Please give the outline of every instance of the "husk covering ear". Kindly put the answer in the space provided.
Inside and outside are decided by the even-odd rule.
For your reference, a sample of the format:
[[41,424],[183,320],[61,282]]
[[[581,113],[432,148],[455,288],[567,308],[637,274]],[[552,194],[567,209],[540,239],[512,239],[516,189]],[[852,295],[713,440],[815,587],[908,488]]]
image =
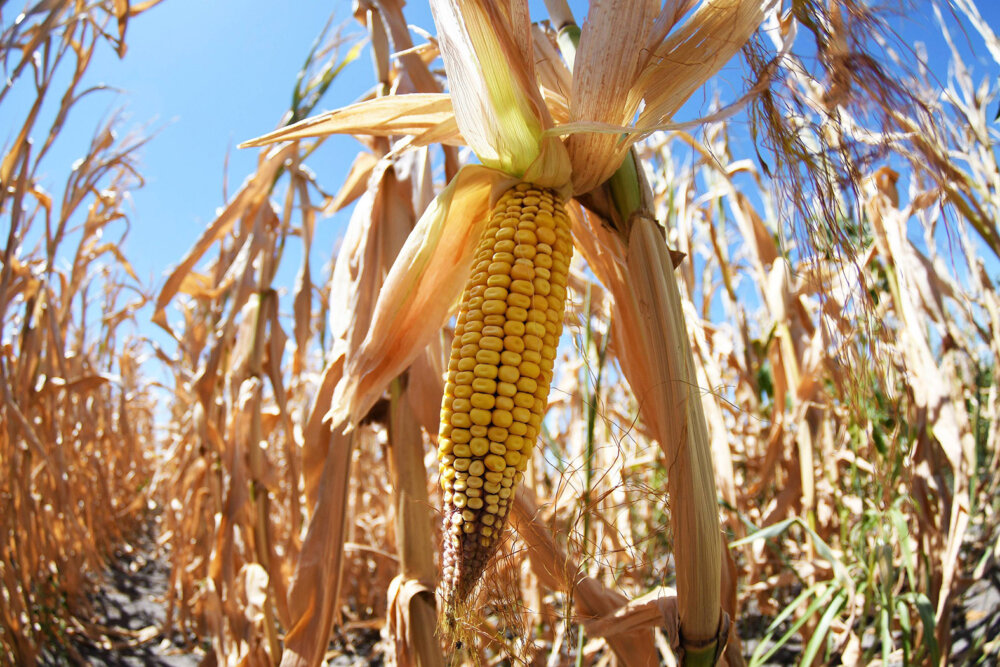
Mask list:
[[503,191],[518,181],[494,170],[480,166],[464,167],[427,209],[416,225],[396,259],[381,289],[369,331],[357,352],[348,359],[344,376],[335,393],[330,415],[336,424],[344,420],[354,425],[364,416],[391,380],[404,370],[438,332],[461,293],[471,265],[477,242],[485,227],[491,205]]
[[667,35],[667,30],[690,3],[674,3],[657,13],[657,3],[613,0],[595,4],[583,28],[574,73],[570,117],[571,124],[581,128],[602,126],[632,128],[624,133],[576,131],[567,141],[572,163],[574,193],[587,193],[607,180],[618,168],[633,143],[670,120],[683,103],[739,50],[763,20],[765,12],[773,3],[768,0],[705,0],[679,29]]
[[485,2],[481,0],[434,0],[431,5],[438,30],[442,56],[447,70],[455,116],[462,135],[484,165],[543,186],[561,188],[569,180],[569,160],[561,140],[542,135],[552,122],[535,80],[530,19],[527,4],[522,0],[509,3]]

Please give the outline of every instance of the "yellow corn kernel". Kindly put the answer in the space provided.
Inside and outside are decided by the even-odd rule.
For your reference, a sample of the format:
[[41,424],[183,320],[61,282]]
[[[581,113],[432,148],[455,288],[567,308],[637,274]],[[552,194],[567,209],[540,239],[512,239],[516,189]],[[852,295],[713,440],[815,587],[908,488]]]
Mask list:
[[523,478],[544,413],[565,307],[568,266],[572,249],[569,221],[561,200],[550,190],[522,183],[505,192],[496,204],[476,251],[457,317],[442,406],[438,451],[447,527],[445,538],[443,592],[447,600],[466,597],[499,543],[515,484]]

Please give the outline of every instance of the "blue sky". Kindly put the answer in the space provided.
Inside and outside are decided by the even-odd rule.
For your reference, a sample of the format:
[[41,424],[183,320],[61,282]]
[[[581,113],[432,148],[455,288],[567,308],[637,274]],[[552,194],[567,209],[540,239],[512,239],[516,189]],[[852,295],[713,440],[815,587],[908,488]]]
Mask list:
[[[165,271],[182,257],[223,202],[224,165],[228,154],[228,186],[231,194],[254,168],[257,150],[236,150],[236,144],[274,128],[288,106],[294,80],[315,37],[334,10],[334,23],[348,22],[347,31],[361,35],[361,27],[350,17],[351,2],[236,0],[167,0],[129,23],[127,38],[128,52],[122,61],[107,48],[100,49],[90,70],[89,83],[105,82],[123,92],[93,95],[80,105],[42,171],[49,176],[43,185],[58,195],[70,164],[83,153],[95,126],[120,106],[127,112],[119,130],[156,130],[156,135],[141,151],[140,169],[147,185],[134,193],[131,231],[125,250],[140,278],[155,290],[161,285]],[[366,51],[333,85],[317,111],[351,103],[373,84],[372,68]],[[335,191],[358,147],[352,138],[341,137],[309,163],[326,189]],[[318,272],[333,252],[347,214],[343,214],[318,222],[313,261],[314,280],[322,279]],[[902,18],[900,31],[913,42],[933,36],[933,21],[928,2],[917,1],[927,9]],[[0,142],[7,143],[22,119],[15,102],[0,107]],[[410,23],[434,31],[425,2],[410,2],[405,11]],[[979,0],[980,9],[989,24],[1000,30],[1000,1]],[[946,79],[946,54],[932,46],[932,59],[942,80]],[[998,69],[982,54],[978,55],[976,80]],[[735,84],[716,84],[726,94],[742,85],[741,72],[734,68]],[[297,251],[293,250],[285,264],[298,264]],[[532,1],[533,10],[542,16],[541,1]],[[972,44],[982,44],[970,30]],[[295,267],[288,266],[289,285]],[[697,104],[707,99],[696,95]]]

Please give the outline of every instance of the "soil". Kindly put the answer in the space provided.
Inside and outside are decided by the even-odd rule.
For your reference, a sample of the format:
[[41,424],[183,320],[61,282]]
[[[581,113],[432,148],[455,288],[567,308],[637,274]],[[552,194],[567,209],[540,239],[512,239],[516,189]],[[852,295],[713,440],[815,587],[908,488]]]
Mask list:
[[[169,574],[167,557],[150,536],[141,536],[134,545],[125,545],[117,551],[101,585],[91,597],[95,615],[94,623],[105,629],[105,635],[99,642],[76,634],[69,653],[47,651],[42,657],[42,665],[65,665],[86,664],[119,667],[194,667],[206,659],[205,645],[194,637],[164,636],[160,630],[164,620],[164,601]],[[953,643],[949,665],[1000,665],[1000,566],[994,563],[979,577],[971,581],[953,615]],[[358,629],[334,637],[327,664],[341,667],[382,664],[384,643],[380,639],[378,631]],[[747,658],[752,654],[764,633],[769,619],[748,612],[738,623]],[[797,638],[771,656],[767,665],[794,665],[801,644]]]
[[68,655],[43,654],[41,665],[74,665],[80,663],[113,667],[193,667],[200,664],[206,655],[197,648],[197,640],[193,637],[186,638],[178,634],[166,638],[161,631],[165,616],[164,601],[169,578],[169,564],[163,551],[157,548],[151,536],[141,535],[135,542],[117,549],[99,587],[89,596],[94,612],[93,622],[104,630],[104,636],[98,640],[74,633]]

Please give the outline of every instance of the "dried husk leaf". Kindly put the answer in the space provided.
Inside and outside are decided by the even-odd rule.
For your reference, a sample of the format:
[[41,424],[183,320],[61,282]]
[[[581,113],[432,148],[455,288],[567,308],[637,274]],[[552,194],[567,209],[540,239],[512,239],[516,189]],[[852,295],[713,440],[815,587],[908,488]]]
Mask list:
[[337,603],[339,599],[346,530],[346,517],[351,466],[355,434],[344,434],[332,428],[322,435],[329,443],[317,492],[318,500],[305,537],[288,593],[288,605],[292,624],[285,637],[285,649],[282,655],[281,667],[310,667],[320,663],[325,653],[330,632],[337,617]]
[[382,136],[407,135],[420,135],[452,120],[454,116],[451,97],[441,93],[415,93],[406,95],[390,95],[371,99],[309,118],[243,143],[240,148],[263,146],[273,143],[326,136],[332,134],[348,134]]
[[379,294],[371,324],[360,347],[348,358],[343,380],[338,386],[331,409],[332,421],[355,424],[364,416],[391,380],[405,370],[438,331],[458,298],[467,276],[477,241],[485,227],[490,207],[500,194],[517,181],[494,170],[477,166],[466,166],[423,214],[392,266]]
[[431,4],[442,55],[447,72],[456,119],[466,141],[484,165],[515,176],[522,176],[539,155],[541,134],[549,123],[546,109],[539,94],[534,78],[529,15],[526,1],[520,0],[508,3],[496,3],[479,0],[433,0]]
[[687,8],[667,2],[659,13],[656,3],[614,0],[595,4],[583,28],[574,68],[570,118],[573,135],[567,140],[573,167],[573,188],[576,193],[588,193],[609,178],[619,167],[632,144],[644,134],[662,127],[694,92],[722,67],[746,42],[762,21],[766,10],[773,3],[768,0],[705,0],[683,25],[664,39],[667,30]]
[[661,447],[668,466],[668,486],[675,543],[679,618],[684,637],[695,641],[714,637],[720,626],[721,572],[720,531],[710,442],[685,327],[682,308],[662,230],[648,216],[634,215],[628,247],[598,222],[581,227],[583,220],[578,214],[574,218],[574,237],[580,250],[601,281],[614,295],[615,312],[613,333],[622,369],[639,403],[639,415]]
[[[570,121],[595,121],[620,126],[629,125],[635,113],[637,102],[622,104],[628,98],[644,55],[637,45],[645,44],[658,12],[657,3],[649,1],[611,0],[593,4],[581,30],[580,43],[574,62],[570,115]],[[622,144],[620,135],[587,133],[573,135],[566,141],[573,166],[573,186],[576,193],[588,192],[611,176],[620,165],[629,146]]]
[[765,15],[774,5],[774,0],[704,0],[691,17],[675,32],[669,35],[654,52],[652,57],[640,76],[632,93],[635,105],[640,97],[644,100],[645,106],[636,122],[637,127],[659,124],[670,118],[694,92],[729,61],[743,46],[763,20]]

